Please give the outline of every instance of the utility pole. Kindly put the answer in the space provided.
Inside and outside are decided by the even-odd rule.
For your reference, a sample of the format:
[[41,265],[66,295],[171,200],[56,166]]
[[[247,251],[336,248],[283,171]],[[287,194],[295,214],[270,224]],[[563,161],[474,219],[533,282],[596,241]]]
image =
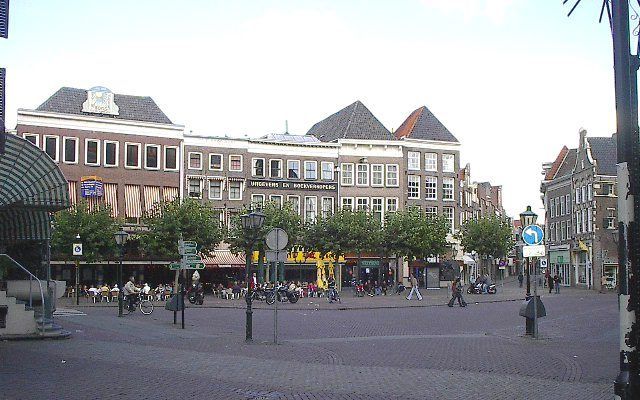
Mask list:
[[620,343],[620,370],[614,385],[615,398],[628,400],[640,398],[638,347],[639,333],[637,329],[639,290],[638,279],[640,272],[638,239],[640,235],[635,215],[640,213],[637,195],[640,172],[638,165],[640,155],[638,151],[637,83],[638,57],[630,52],[629,5],[628,0],[611,0],[611,24],[613,44],[617,138],[618,231],[619,287]]

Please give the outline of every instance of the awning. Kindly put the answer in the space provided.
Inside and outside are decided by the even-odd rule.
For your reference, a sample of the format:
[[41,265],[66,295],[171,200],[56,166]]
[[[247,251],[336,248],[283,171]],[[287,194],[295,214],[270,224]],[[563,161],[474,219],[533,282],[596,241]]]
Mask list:
[[204,259],[206,267],[211,268],[236,268],[240,267],[244,268],[246,264],[246,259],[243,253],[235,255],[228,250],[216,250],[213,255]]
[[48,240],[51,235],[50,212],[58,211],[70,207],[70,202],[67,182],[58,166],[46,153],[23,138],[5,133],[0,133],[5,143],[4,152],[0,154],[0,242],[12,242],[26,240]]
[[166,202],[171,202],[177,198],[179,197],[179,189],[176,187],[164,187],[163,190],[163,200]]
[[158,203],[160,203],[160,187],[156,186],[144,186],[143,190],[144,194],[145,208],[146,213],[149,214],[153,211],[154,206]]
[[114,183],[104,183],[104,189],[105,201],[106,205],[110,206],[111,212],[112,217],[117,218],[118,216],[118,201],[117,192],[118,184]]
[[141,207],[140,186],[136,185],[125,185],[125,216],[128,218],[140,218],[142,215]]
[[472,265],[476,264],[476,261],[470,256],[465,254],[463,257],[463,263],[468,265]]

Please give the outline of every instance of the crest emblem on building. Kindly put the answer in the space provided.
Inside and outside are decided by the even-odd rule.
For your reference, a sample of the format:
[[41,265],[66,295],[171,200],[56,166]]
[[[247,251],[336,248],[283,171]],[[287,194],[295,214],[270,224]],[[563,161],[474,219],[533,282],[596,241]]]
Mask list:
[[114,101],[114,94],[107,88],[99,86],[91,88],[87,92],[87,99],[83,104],[82,112],[115,115],[119,115],[119,108]]

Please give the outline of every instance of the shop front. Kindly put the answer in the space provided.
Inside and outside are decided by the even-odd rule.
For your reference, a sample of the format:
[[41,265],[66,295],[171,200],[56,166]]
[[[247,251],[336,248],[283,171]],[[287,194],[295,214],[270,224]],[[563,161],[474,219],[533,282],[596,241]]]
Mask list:
[[569,245],[553,247],[549,249],[549,255],[550,273],[553,275],[558,275],[561,286],[570,286],[571,271]]

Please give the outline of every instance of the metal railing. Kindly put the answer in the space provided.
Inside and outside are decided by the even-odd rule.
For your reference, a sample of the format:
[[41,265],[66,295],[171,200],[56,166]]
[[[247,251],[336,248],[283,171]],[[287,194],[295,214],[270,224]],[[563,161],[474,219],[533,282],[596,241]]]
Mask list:
[[29,306],[32,310],[33,308],[32,283],[34,279],[38,282],[38,287],[40,292],[42,313],[41,323],[42,327],[40,334],[43,335],[45,334],[45,317],[44,319],[45,311],[45,307],[44,294],[42,286],[42,281],[25,268],[9,255],[4,253],[0,253],[0,257],[4,257],[8,259],[12,264],[20,269],[29,275]]

